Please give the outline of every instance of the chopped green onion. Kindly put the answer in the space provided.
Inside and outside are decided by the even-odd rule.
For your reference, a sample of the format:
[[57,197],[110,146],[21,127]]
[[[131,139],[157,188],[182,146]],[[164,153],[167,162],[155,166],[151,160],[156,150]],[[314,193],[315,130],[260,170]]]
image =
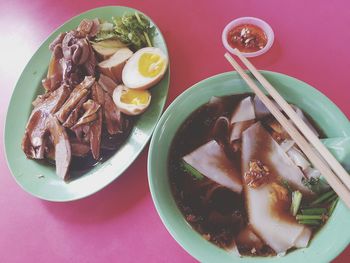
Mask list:
[[313,206],[321,203],[325,201],[329,198],[333,196],[336,193],[332,190],[323,194],[318,198],[311,203],[310,205]]
[[283,179],[282,180],[281,182],[283,186],[287,189],[289,193],[292,193],[293,191],[289,184],[287,180]]
[[292,192],[292,201],[290,209],[292,215],[295,216],[298,212],[302,198],[302,195],[300,191],[296,191]]
[[331,216],[334,210],[339,199],[339,197],[338,197],[334,200],[333,200],[332,204],[330,206],[329,210],[328,215]]
[[318,226],[322,223],[320,221],[316,220],[301,220],[297,222],[301,224],[308,225]]
[[182,159],[182,164],[181,164],[183,168],[186,172],[190,174],[195,178],[199,180],[203,179],[204,177],[203,175],[189,164],[187,163],[183,160]]
[[328,199],[327,199],[326,203],[330,203],[337,199],[339,197],[335,194],[332,196]]
[[301,213],[304,215],[321,215],[326,213],[327,211],[327,209],[325,208],[308,208],[306,209],[301,209]]
[[322,215],[304,215],[298,214],[297,216],[296,214],[296,219],[299,220],[321,220],[325,217]]

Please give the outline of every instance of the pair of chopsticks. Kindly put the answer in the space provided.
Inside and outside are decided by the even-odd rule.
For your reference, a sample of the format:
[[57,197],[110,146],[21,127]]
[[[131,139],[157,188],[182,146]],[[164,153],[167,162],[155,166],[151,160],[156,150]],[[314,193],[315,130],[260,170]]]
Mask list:
[[[291,119],[288,120],[269,98],[264,93],[247,74],[232,56],[228,53],[225,54],[225,57],[243,79],[282,126],[287,131],[290,136],[304,153],[314,166],[315,168],[319,170],[333,189],[347,206],[350,208],[350,176],[342,166],[328,150],[288,103],[284,99],[277,91],[259,72],[249,60],[242,55],[238,49],[235,49],[235,54],[265,89],[286,114]],[[294,123],[294,126],[290,121],[290,120]]]

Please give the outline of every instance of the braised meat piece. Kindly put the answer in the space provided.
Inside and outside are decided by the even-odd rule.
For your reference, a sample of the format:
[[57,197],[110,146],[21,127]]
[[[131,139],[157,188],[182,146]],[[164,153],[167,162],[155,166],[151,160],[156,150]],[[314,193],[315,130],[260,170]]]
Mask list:
[[85,143],[81,142],[75,138],[71,138],[70,140],[72,156],[83,157],[85,157],[90,151],[90,145]]
[[115,80],[113,80],[107,76],[101,73],[99,78],[98,83],[102,89],[106,92],[111,96],[112,96],[113,92],[117,85],[118,84],[113,81]]
[[65,103],[56,114],[56,116],[61,123],[64,123],[67,119],[69,115],[80,101],[83,97],[84,98],[90,91],[91,86],[94,84],[95,80],[93,77],[89,76],[85,78],[83,82],[82,82],[74,88],[69,97]]
[[97,117],[96,119],[91,126],[90,131],[90,146],[92,154],[95,160],[98,160],[100,157],[100,148],[101,142],[102,122],[102,109],[100,108],[97,113]]
[[73,130],[77,127],[81,125],[90,123],[97,119],[97,113],[100,108],[100,105],[92,100],[90,98],[88,101],[83,104],[82,108],[84,111],[84,113],[77,122],[72,128]]
[[92,20],[87,19],[83,19],[80,23],[77,29],[77,30],[82,36],[87,37],[92,37],[96,36],[100,28],[100,24],[98,19],[96,18]]
[[79,118],[80,112],[83,105],[87,100],[88,98],[88,96],[84,96],[77,104],[76,106],[72,111],[66,120],[63,124],[64,127],[69,128],[70,128],[76,124]]
[[54,91],[43,95],[39,95],[33,103],[34,108],[28,121],[26,128],[24,137],[22,141],[22,148],[25,153],[27,157],[35,159],[40,159],[44,158],[45,148],[45,134],[47,130],[47,121],[49,116],[57,111],[63,104],[69,95],[70,93],[68,86],[62,85],[61,87]]
[[71,160],[71,147],[68,136],[64,128],[53,115],[50,114],[47,119],[47,128],[49,135],[50,140],[53,144],[55,150],[55,154],[56,174],[64,180],[68,180],[68,171]]

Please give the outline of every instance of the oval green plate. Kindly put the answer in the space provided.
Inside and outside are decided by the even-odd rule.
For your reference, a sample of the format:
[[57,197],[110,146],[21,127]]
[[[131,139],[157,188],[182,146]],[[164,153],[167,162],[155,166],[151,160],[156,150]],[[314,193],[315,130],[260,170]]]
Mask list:
[[[171,191],[167,169],[169,148],[176,132],[188,116],[199,107],[208,102],[212,96],[221,96],[251,92],[236,71],[222,74],[217,75],[197,83],[182,94],[169,106],[158,123],[152,138],[149,150],[148,165],[148,176],[152,197],[157,210],[164,224],[170,233],[179,244],[193,256],[202,262],[306,262],[329,262],[339,254],[350,242],[350,219],[350,211],[340,201],[328,222],[316,235],[312,240],[308,248],[298,249],[282,257],[239,257],[216,246],[202,238],[186,221],[176,204]],[[311,116],[325,133],[327,137],[350,136],[350,123],[340,110],[326,97],[315,89],[303,82],[285,75],[272,72],[262,71],[263,74],[289,102],[297,105]]]
[[[31,103],[37,95],[44,92],[41,86],[41,80],[46,74],[51,53],[48,47],[54,38],[61,32],[68,31],[76,28],[82,19],[87,18],[92,19],[96,17],[110,21],[112,16],[120,16],[127,12],[134,12],[138,10],[125,7],[115,6],[109,6],[91,10],[74,17],[56,30],[39,48],[26,66],[15,87],[8,109],[5,127],[5,147],[8,164],[15,179],[22,188],[31,194],[42,199],[54,201],[69,201],[85,197],[98,191],[120,176],[137,157],[147,143],[161,114],[166,101],[169,85],[170,73],[169,69],[160,83],[151,89],[152,99],[150,108],[138,118],[130,135],[121,148],[108,160],[99,164],[81,177],[70,182],[66,183],[57,177],[55,173],[55,167],[47,165],[37,161],[27,159],[21,148],[21,142],[27,121],[32,109]],[[154,46],[159,47],[168,55],[165,41],[158,27],[157,34],[154,40]]]

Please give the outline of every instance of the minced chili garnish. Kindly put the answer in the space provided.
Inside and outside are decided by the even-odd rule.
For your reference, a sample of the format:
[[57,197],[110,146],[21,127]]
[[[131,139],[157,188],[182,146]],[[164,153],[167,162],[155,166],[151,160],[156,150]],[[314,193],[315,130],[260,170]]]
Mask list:
[[227,38],[228,42],[231,47],[239,49],[240,52],[250,53],[258,51],[262,49],[266,46],[268,39],[264,31],[259,27],[255,25],[249,24],[243,24],[235,27],[231,29],[228,33]]

